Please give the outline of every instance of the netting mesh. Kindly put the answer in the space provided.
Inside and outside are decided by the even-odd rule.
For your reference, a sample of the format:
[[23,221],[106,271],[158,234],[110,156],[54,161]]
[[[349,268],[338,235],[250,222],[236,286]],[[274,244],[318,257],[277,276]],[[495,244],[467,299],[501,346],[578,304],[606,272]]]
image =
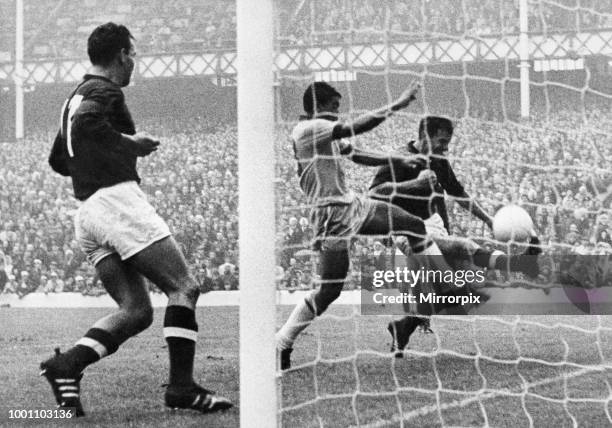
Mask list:
[[[518,290],[526,301],[563,284],[557,274],[563,255],[611,254],[609,229],[612,146],[610,111],[612,96],[609,80],[611,9],[607,1],[529,1],[531,117],[520,118],[519,59],[518,44],[519,22],[518,1],[466,1],[373,2],[365,1],[301,1],[279,21],[279,43],[296,42],[302,43],[301,68],[280,74],[277,158],[279,326],[286,320],[291,308],[321,283],[318,273],[318,256],[309,249],[313,232],[307,204],[299,186],[290,134],[301,107],[301,91],[314,80],[327,80],[342,93],[342,118],[348,120],[370,109],[390,102],[415,78],[424,82],[416,103],[373,130],[350,140],[354,146],[386,152],[405,150],[406,142],[416,139],[418,122],[425,115],[445,115],[452,119],[456,128],[448,157],[461,183],[489,214],[510,203],[520,204],[532,217],[545,250],[540,259],[540,275],[533,280],[520,274],[490,271],[486,286]],[[379,240],[390,236],[356,236],[351,245],[351,265],[342,296],[296,340],[291,371],[280,373],[280,415],[283,426],[492,426],[610,425],[612,392],[609,379],[612,325],[609,316],[433,316],[433,334],[414,333],[402,360],[388,352],[390,339],[385,327],[392,317],[360,316],[359,299],[362,259],[390,251]],[[493,239],[489,228],[454,201],[447,199],[451,235],[470,238],[487,248],[509,249]],[[376,170],[344,161],[348,188],[357,193],[366,192]],[[608,287],[612,280],[608,272],[596,272],[583,282],[586,287]],[[335,72],[325,71],[330,62],[338,61]]]

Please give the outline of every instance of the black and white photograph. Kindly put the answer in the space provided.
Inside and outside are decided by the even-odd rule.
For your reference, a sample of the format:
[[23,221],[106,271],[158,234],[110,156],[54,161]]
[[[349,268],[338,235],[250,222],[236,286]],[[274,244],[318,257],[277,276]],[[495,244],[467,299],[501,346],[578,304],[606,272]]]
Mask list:
[[0,387],[0,426],[337,428],[432,427],[612,427],[612,3],[607,0],[0,0]]

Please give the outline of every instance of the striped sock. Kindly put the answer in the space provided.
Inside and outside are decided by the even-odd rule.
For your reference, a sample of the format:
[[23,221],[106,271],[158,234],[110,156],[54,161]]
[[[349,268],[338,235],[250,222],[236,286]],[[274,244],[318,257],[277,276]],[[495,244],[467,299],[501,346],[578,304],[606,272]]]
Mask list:
[[166,310],[164,322],[164,336],[168,344],[170,363],[169,385],[177,386],[188,386],[193,384],[193,367],[198,328],[195,317],[195,313],[192,309],[182,306],[168,306]]
[[67,351],[65,355],[76,367],[79,372],[91,364],[115,352],[118,348],[118,344],[111,333],[99,328],[91,328],[81,339],[76,342],[75,346]]

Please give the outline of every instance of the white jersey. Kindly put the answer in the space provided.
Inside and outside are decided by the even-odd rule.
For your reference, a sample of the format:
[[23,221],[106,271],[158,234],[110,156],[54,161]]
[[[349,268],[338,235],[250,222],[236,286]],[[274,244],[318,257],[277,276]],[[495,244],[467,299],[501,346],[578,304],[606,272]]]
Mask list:
[[314,207],[319,207],[334,204],[350,204],[354,198],[354,194],[347,189],[344,169],[342,165],[342,156],[350,153],[351,149],[350,143],[333,138],[334,129],[340,125],[336,118],[332,120],[315,117],[315,118],[299,122],[292,131],[292,137],[296,159],[298,163],[300,186],[307,198],[308,203]]

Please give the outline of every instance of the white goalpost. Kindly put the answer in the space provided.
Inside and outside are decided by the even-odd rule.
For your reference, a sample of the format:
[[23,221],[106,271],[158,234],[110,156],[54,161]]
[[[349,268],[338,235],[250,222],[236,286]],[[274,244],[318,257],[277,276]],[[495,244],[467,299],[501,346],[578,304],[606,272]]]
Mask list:
[[23,66],[24,54],[24,0],[15,0],[16,16],[15,45],[15,70],[14,74],[15,94],[15,138],[19,140],[24,138],[24,90],[23,86],[24,72]]
[[529,118],[530,114],[530,90],[529,86],[530,68],[529,60],[528,15],[528,0],[519,0],[519,19],[520,41],[519,49],[520,61],[520,102],[521,116],[524,118]]
[[240,325],[240,426],[258,428],[277,426],[276,374],[274,334],[276,317],[275,306],[276,291],[274,278],[275,260],[274,161],[274,112],[273,65],[274,53],[272,0],[253,1],[249,0],[237,0],[237,92],[239,196]]

